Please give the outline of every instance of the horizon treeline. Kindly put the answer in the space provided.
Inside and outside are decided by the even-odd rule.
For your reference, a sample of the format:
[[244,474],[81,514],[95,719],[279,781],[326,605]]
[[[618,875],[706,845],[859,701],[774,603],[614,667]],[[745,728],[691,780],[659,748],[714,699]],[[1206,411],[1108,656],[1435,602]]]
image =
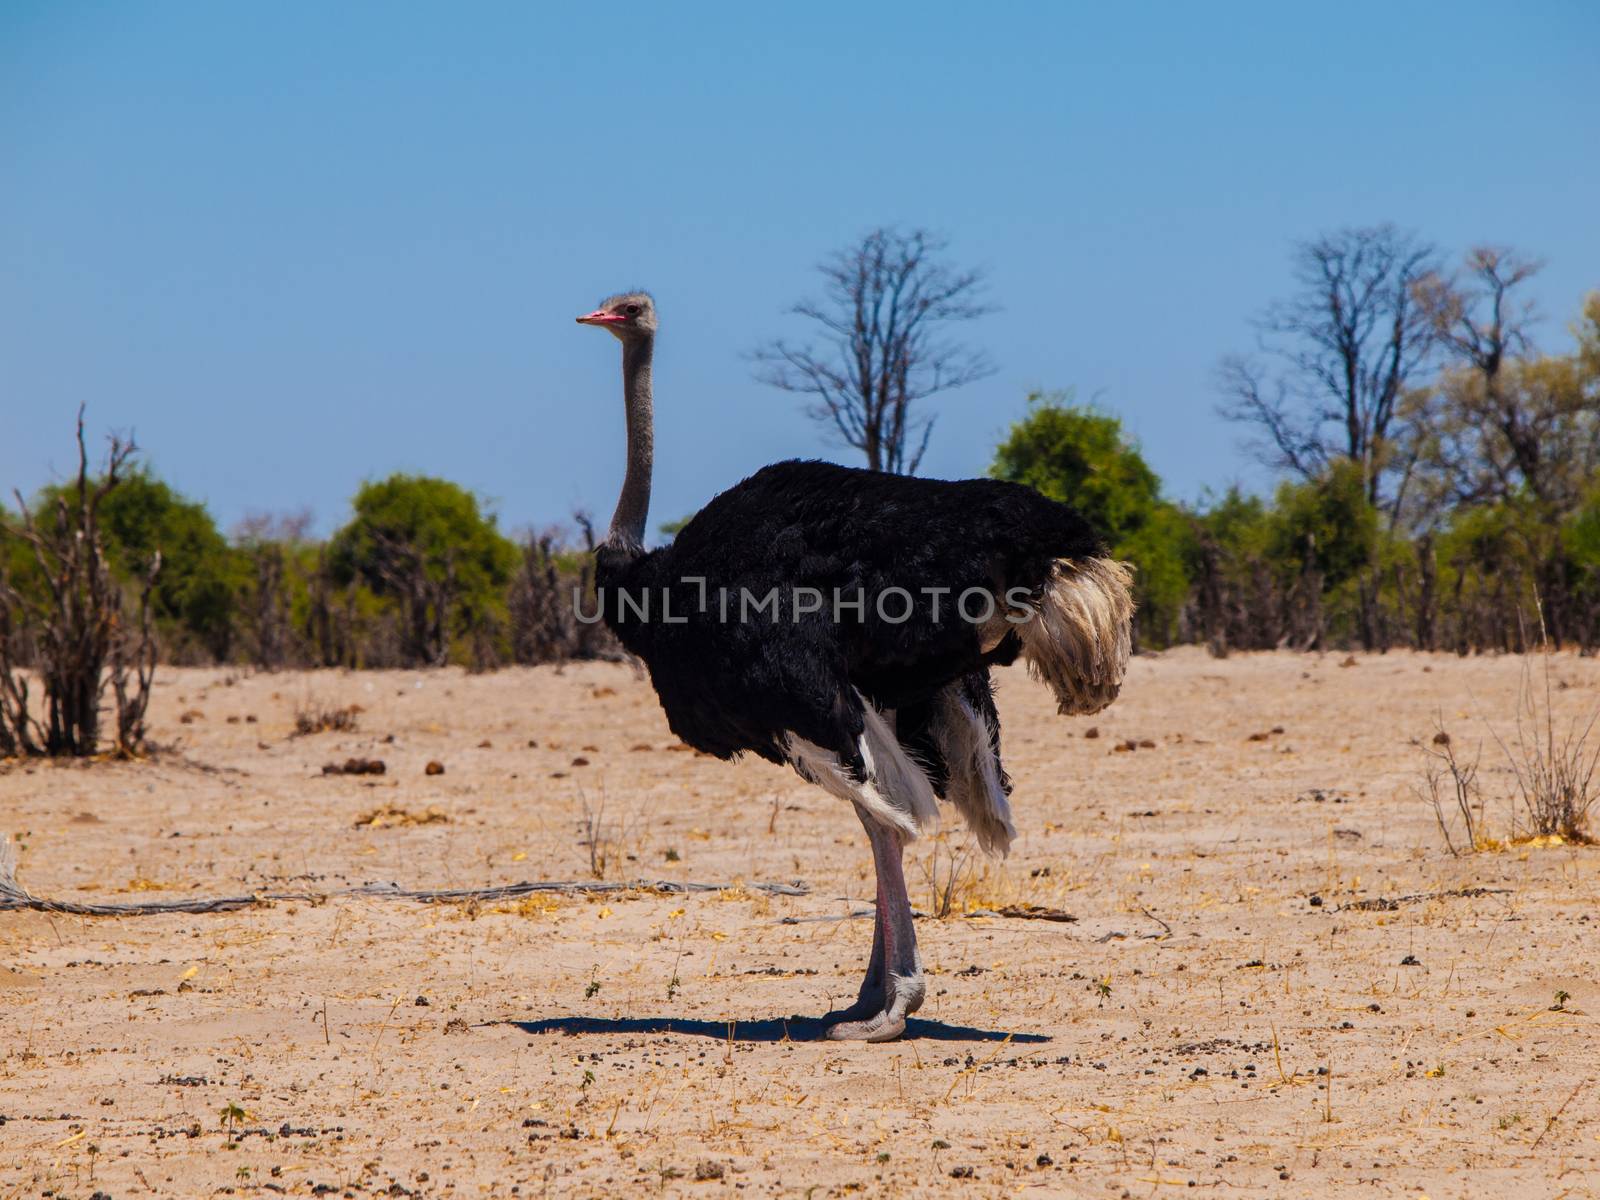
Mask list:
[[[1538,353],[1527,334],[1533,316],[1516,292],[1539,266],[1502,250],[1476,249],[1447,277],[1428,248],[1382,227],[1340,232],[1296,249],[1297,296],[1263,311],[1257,355],[1223,359],[1221,416],[1245,424],[1283,480],[1267,497],[1230,488],[1192,505],[1172,501],[1115,414],[1073,403],[1070,393],[1038,394],[995,451],[990,472],[1076,506],[1137,573],[1137,644],[1145,650],[1201,642],[1218,655],[1240,648],[1521,651],[1542,641],[1592,652],[1600,641],[1600,292],[1589,296],[1575,323],[1570,353]],[[472,492],[449,480],[400,473],[359,486],[347,521],[326,540],[311,536],[307,517],[252,517],[226,537],[203,505],[184,497],[146,469],[131,465],[101,500],[97,523],[112,576],[127,583],[151,579],[149,605],[161,661],[177,664],[368,668],[462,665],[472,669],[622,656],[604,627],[577,619],[576,598],[592,613],[594,531],[586,517],[511,537]],[[19,664],[38,654],[29,613],[45,611],[49,581],[24,535],[24,512],[0,509],[0,632]],[[75,503],[74,483],[46,486],[22,507],[41,523]]]
[[[604,626],[577,620],[576,597],[589,597],[584,612],[593,613],[593,530],[584,514],[573,525],[509,537],[470,490],[442,478],[402,473],[362,484],[351,501],[351,517],[327,539],[311,535],[308,515],[252,516],[225,537],[204,505],[178,493],[144,467],[126,471],[99,503],[99,531],[114,578],[125,581],[145,578],[159,560],[150,599],[161,660],[174,665],[248,665],[269,670],[306,667],[383,668],[461,665],[477,670],[580,658],[619,658],[622,653]],[[0,509],[0,581],[18,601],[10,632],[21,662],[33,658],[28,612],[43,611],[49,583],[15,517]],[[76,484],[46,486],[26,506],[38,522],[65,500],[68,513],[76,508]]]

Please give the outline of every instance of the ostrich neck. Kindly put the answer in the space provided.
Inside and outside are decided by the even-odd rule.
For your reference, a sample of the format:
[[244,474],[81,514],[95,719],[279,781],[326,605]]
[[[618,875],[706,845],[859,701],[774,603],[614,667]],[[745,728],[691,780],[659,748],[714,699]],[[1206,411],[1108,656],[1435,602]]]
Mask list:
[[642,554],[652,481],[653,453],[652,336],[623,342],[623,366],[627,435],[627,466],[621,492],[605,542],[610,548],[635,556]]

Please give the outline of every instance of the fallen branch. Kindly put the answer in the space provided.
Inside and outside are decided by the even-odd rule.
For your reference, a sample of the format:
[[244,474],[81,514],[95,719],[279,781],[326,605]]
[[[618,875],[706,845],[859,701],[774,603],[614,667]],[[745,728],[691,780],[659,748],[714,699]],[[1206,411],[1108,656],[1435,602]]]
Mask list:
[[997,917],[1066,923],[1078,921],[1078,917],[1059,909],[1031,904],[1008,904],[995,909],[977,909],[965,914],[969,917]]
[[[492,887],[449,889],[404,889],[393,883],[377,883],[322,892],[261,892],[235,896],[129,903],[87,903],[55,900],[34,896],[16,884],[14,862],[5,858],[6,846],[0,843],[0,911],[25,910],[83,916],[135,916],[180,913],[208,913],[232,911],[280,901],[320,902],[339,897],[410,900],[422,903],[446,903],[509,899],[536,893],[613,893],[631,891],[677,894],[713,892],[734,888],[734,884],[641,880],[626,882],[572,881],[528,881]],[[743,887],[773,895],[804,896],[810,888],[802,882],[790,883],[744,883]]]
[[1511,889],[1496,889],[1480,887],[1471,887],[1453,890],[1410,894],[1391,898],[1376,898],[1357,901],[1342,905],[1334,911],[1393,911],[1404,905],[1420,903],[1436,899],[1455,898],[1474,898],[1489,895],[1508,894]]
[[[1079,918],[1062,910],[1029,904],[1012,904],[997,908],[976,908],[959,914],[963,919],[1006,918],[1060,922],[1076,922]],[[875,915],[875,907],[850,910],[847,914],[825,914],[805,917],[785,916],[780,919],[779,924],[792,925],[806,923],[838,921],[871,917]],[[912,916],[920,921],[936,919],[934,914],[913,907]]]
[[1532,1149],[1537,1149],[1551,1129],[1583,1087],[1592,1081],[1588,1080],[1580,1080],[1558,1109],[1548,1119],[1544,1127],[1532,1145]]

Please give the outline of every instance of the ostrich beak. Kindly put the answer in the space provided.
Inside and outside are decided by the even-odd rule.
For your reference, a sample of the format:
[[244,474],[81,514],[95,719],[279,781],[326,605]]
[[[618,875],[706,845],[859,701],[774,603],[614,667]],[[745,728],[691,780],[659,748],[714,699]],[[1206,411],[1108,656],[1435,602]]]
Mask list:
[[576,318],[577,323],[589,325],[602,325],[622,322],[626,319],[622,315],[610,313],[603,310],[598,310]]

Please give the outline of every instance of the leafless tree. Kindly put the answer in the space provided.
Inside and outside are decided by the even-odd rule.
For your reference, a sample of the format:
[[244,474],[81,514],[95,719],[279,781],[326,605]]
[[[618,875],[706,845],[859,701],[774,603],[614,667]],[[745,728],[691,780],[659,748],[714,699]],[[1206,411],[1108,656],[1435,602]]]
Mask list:
[[982,298],[985,273],[978,269],[959,270],[941,260],[948,243],[926,230],[900,231],[880,227],[818,265],[825,282],[823,299],[802,301],[790,311],[822,327],[821,344],[794,345],[780,338],[756,350],[757,379],[781,390],[814,397],[805,411],[865,455],[869,468],[914,475],[925,452],[934,418],[923,414],[919,401],[987,377],[995,370],[984,352],[943,336],[940,327],[995,311]]
[[251,646],[250,653],[256,666],[271,671],[287,667],[294,653],[288,580],[289,551],[305,542],[311,526],[309,510],[277,517],[261,513],[251,513],[241,522],[234,532],[234,541],[250,562],[254,578],[247,613]]
[[1415,287],[1416,296],[1442,345],[1455,359],[1479,372],[1492,386],[1508,356],[1526,353],[1532,347],[1527,328],[1538,315],[1532,300],[1514,300],[1510,292],[1540,272],[1544,264],[1502,247],[1478,246],[1467,252],[1464,273],[1451,277],[1433,271],[1419,279]]
[[1532,360],[1529,327],[1536,315],[1533,303],[1513,294],[1542,268],[1542,263],[1502,248],[1478,247],[1469,252],[1462,272],[1454,276],[1431,274],[1420,280],[1415,291],[1450,361],[1434,387],[1415,397],[1419,455],[1433,489],[1434,507],[1506,500],[1523,491],[1541,503],[1574,498],[1559,493],[1583,489],[1600,446],[1592,399],[1584,394],[1582,373],[1576,359]]
[[[121,481],[137,446],[130,440],[111,438],[104,470],[98,479],[90,479],[81,408],[76,426],[79,463],[75,483],[55,496],[52,522],[44,526],[18,492],[18,521],[0,523],[0,541],[16,537],[29,548],[37,576],[34,586],[18,587],[16,581],[0,576],[0,752],[90,757],[99,750],[101,701],[108,683],[113,693],[115,722],[114,745],[119,756],[137,755],[144,749],[145,718],[155,668],[156,648],[152,629],[151,594],[161,564],[155,553],[138,582],[138,600],[131,605],[109,567],[98,523],[100,504]],[[47,714],[42,722],[30,713],[23,651],[42,680]]]
[[[1221,366],[1222,416],[1255,427],[1259,436],[1253,445],[1266,464],[1312,478],[1336,459],[1346,458],[1361,464],[1369,501],[1397,503],[1406,468],[1393,460],[1394,425],[1407,387],[1432,352],[1437,330],[1416,295],[1417,283],[1433,271],[1435,249],[1390,225],[1342,230],[1296,246],[1292,270],[1301,290],[1291,298],[1271,305],[1256,322],[1260,349],[1275,368],[1245,356],[1229,356]],[[1382,478],[1393,470],[1403,476],[1395,495],[1383,497]]]
[[1413,522],[1427,528],[1465,505],[1505,505],[1520,513],[1519,536],[1528,557],[1550,634],[1559,644],[1585,626],[1578,576],[1561,532],[1562,521],[1585,501],[1600,465],[1600,397],[1581,355],[1540,356],[1533,353],[1529,328],[1535,316],[1533,304],[1520,298],[1516,290],[1535,275],[1542,264],[1506,249],[1481,246],[1470,251],[1460,274],[1424,276],[1415,290],[1450,361],[1432,385],[1409,398],[1419,480]]

